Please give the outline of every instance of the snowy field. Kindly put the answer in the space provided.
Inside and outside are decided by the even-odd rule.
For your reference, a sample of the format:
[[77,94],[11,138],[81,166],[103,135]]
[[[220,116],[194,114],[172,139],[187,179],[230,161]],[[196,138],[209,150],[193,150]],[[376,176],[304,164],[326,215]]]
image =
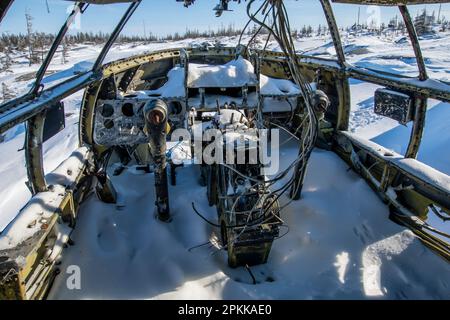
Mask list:
[[[125,209],[102,203],[92,196],[81,207],[80,219],[73,237],[75,245],[67,250],[64,256],[62,269],[74,263],[82,268],[82,291],[68,291],[65,286],[65,274],[58,276],[50,298],[202,298],[209,299],[232,298],[268,299],[275,298],[325,298],[450,299],[450,266],[424,247],[410,232],[388,220],[388,210],[366,184],[333,153],[318,150],[313,153],[302,200],[292,204],[282,214],[290,229],[287,235],[275,242],[267,265],[252,268],[258,283],[254,286],[246,270],[227,268],[226,253],[213,246],[187,249],[215,238],[216,231],[209,228],[190,210],[190,201],[195,201],[198,209],[213,218],[216,211],[207,206],[205,190],[196,184],[198,173],[196,168],[188,166],[179,170],[179,184],[170,191],[172,199],[190,199],[189,204],[181,201],[171,203],[174,218],[171,224],[159,223],[153,216],[153,183],[151,175],[137,175],[131,169],[114,179],[131,179],[137,183],[118,191],[128,198]],[[411,76],[418,74],[411,45],[401,37],[364,35],[353,36],[349,34],[342,39],[349,62],[359,66]],[[352,106],[350,130],[400,153],[405,152],[412,125],[402,126],[392,120],[373,114],[373,93],[378,86],[351,79]],[[23,154],[24,126],[17,126],[6,133],[0,146],[1,155],[8,155],[0,165],[0,231],[4,229],[31,196],[25,184],[26,172]],[[430,100],[424,137],[418,159],[450,175],[450,107],[444,103]],[[79,106],[83,92],[79,92],[65,100],[66,128],[44,144],[45,173],[51,173],[78,145]],[[450,34],[446,33],[420,40],[430,76],[445,81],[450,81]],[[44,83],[48,87],[91,67],[101,47],[80,45],[69,51],[69,64],[60,64],[57,56]],[[0,81],[15,95],[29,90],[33,72],[40,66],[30,66],[18,52],[10,72],[0,72]],[[158,49],[203,45],[211,40],[197,39],[162,43],[116,45],[107,57],[107,61]],[[334,56],[334,49],[327,36],[298,40],[298,51],[329,58]],[[225,45],[236,45],[236,37],[216,40]],[[296,153],[285,148],[282,159],[287,159]],[[277,45],[270,42],[269,49],[278,50]]]

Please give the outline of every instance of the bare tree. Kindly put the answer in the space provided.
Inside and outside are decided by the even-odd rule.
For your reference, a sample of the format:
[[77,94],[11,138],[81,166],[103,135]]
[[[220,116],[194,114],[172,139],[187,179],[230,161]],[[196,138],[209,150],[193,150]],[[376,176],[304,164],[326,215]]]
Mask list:
[[29,54],[29,62],[30,66],[34,63],[38,63],[39,61],[39,57],[35,50],[34,45],[35,36],[33,32],[33,26],[32,22],[33,18],[27,11],[25,14],[27,29],[27,42]]
[[65,37],[62,42],[62,47],[61,58],[61,62],[62,64],[66,64],[67,63],[68,53],[68,47],[67,42]]
[[424,9],[421,14],[418,14],[415,19],[414,22],[415,27],[418,34],[421,35],[432,32],[432,27],[435,21],[435,15],[434,11],[432,15],[428,15],[426,9]]
[[0,68],[0,71],[7,71],[11,72],[10,67],[11,69],[12,63],[11,52],[10,47],[5,47],[3,50],[3,51],[5,55],[2,60],[2,64]]
[[8,101],[14,98],[15,96],[8,86],[7,87],[6,83],[2,82],[2,95],[3,101]]

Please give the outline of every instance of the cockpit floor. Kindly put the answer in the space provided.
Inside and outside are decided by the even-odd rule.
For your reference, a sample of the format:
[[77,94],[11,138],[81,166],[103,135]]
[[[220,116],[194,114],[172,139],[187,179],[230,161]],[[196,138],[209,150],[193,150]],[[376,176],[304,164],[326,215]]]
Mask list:
[[[425,247],[410,231],[390,221],[388,209],[364,181],[331,151],[315,150],[312,155],[301,200],[294,202],[282,211],[282,217],[289,227],[290,232],[274,241],[268,264],[250,267],[257,284],[245,268],[228,268],[226,252],[212,243],[217,242],[219,231],[204,222],[192,210],[191,203],[195,202],[197,210],[215,222],[216,208],[208,206],[205,187],[198,185],[199,171],[198,166],[187,166],[177,169],[177,186],[169,186],[171,212],[174,218],[168,224],[155,219],[153,174],[141,173],[131,168],[112,178],[119,195],[118,205],[102,203],[94,194],[81,206],[78,223],[72,237],[74,244],[64,251],[60,274],[56,277],[49,299],[368,299],[450,299],[450,272],[448,263]],[[72,273],[67,273],[68,266],[79,266],[81,289],[66,285]],[[297,154],[293,146],[285,146],[280,153],[283,165],[289,164]],[[283,228],[279,234],[289,231]]]

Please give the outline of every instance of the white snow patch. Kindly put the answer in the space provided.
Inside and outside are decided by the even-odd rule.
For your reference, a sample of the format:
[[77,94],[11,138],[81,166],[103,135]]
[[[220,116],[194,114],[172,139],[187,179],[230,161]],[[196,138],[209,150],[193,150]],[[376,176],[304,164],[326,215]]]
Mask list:
[[47,182],[53,187],[47,191],[39,193],[32,198],[28,203],[18,214],[14,219],[0,234],[0,250],[10,249],[20,244],[31,237],[40,230],[42,226],[48,223],[58,208],[66,193],[66,187],[71,185],[79,175],[84,163],[88,151],[84,147],[77,150],[56,169],[51,173],[46,176]]
[[282,79],[277,79],[266,76],[261,73],[260,80],[260,86],[261,94],[272,95],[291,95],[300,94],[301,92],[297,85],[290,80]]
[[336,261],[334,264],[335,267],[339,277],[339,281],[343,284],[345,284],[345,277],[348,265],[350,261],[348,252],[341,252],[340,254],[336,255]]
[[363,280],[364,290],[367,296],[383,296],[385,292],[382,287],[381,280],[381,269],[383,262],[390,260],[392,255],[399,255],[408,248],[415,238],[414,234],[410,230],[406,230],[370,245],[365,249],[362,256],[363,272]]
[[189,69],[187,83],[189,87],[194,88],[223,87],[223,88],[230,87],[241,87],[245,85],[251,85],[256,83],[256,77],[254,73],[254,69],[251,63],[240,56],[239,57],[223,65],[217,65],[195,64],[193,63],[189,64]]
[[156,96],[164,98],[183,97],[185,96],[185,90],[184,83],[185,73],[184,68],[177,66],[168,72],[168,80],[163,86],[159,88],[154,90],[136,91],[130,91],[129,94],[133,95],[137,95],[137,98],[147,98],[150,96]]

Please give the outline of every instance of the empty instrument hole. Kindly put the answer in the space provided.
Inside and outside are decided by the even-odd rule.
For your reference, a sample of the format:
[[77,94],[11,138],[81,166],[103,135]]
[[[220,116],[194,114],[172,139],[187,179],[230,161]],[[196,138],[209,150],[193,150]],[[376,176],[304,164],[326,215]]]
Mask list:
[[103,117],[111,117],[114,113],[114,107],[112,105],[108,104],[104,104],[101,108],[100,112]]
[[131,103],[125,103],[122,107],[122,112],[125,116],[130,117],[132,117],[134,115],[133,104]]
[[112,129],[114,126],[114,121],[110,119],[106,120],[104,123],[104,127],[108,129]]
[[176,101],[171,101],[169,104],[169,109],[171,114],[179,115],[182,111],[182,106],[180,102]]

